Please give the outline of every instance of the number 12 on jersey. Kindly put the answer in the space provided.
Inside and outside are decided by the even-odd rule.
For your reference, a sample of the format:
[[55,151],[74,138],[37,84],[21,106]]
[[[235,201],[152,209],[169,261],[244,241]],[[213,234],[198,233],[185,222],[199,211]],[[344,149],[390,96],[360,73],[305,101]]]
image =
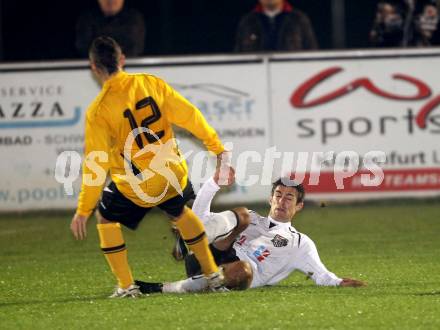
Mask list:
[[[151,96],[147,96],[149,97],[144,98],[137,102],[135,107],[135,111],[141,110],[145,108],[150,107],[153,114],[143,119],[140,127],[144,127],[148,129],[150,125],[158,121],[162,116],[159,108],[157,104]],[[154,135],[148,132],[143,132],[144,135],[148,142],[149,143],[153,143],[157,141],[163,137],[165,133],[164,129],[159,131],[153,133],[156,135]],[[138,125],[131,109],[126,109],[123,114],[125,118],[127,118],[131,126],[132,130],[139,129]],[[144,146],[144,144],[142,140],[142,136],[140,134],[135,137],[136,143],[141,150]]]

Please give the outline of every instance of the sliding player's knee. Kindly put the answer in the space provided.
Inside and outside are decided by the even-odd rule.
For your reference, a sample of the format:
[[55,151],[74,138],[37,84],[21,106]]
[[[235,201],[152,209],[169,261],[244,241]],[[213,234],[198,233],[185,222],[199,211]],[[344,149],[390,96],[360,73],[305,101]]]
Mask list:
[[238,224],[237,228],[241,231],[243,231],[248,227],[250,223],[250,219],[249,210],[245,207],[237,207],[239,208],[234,208],[233,210],[236,214],[238,217]]
[[249,263],[242,261],[237,261],[232,263],[224,265],[224,271],[226,282],[227,287],[237,290],[244,290],[250,287],[252,281],[253,275],[252,269]]

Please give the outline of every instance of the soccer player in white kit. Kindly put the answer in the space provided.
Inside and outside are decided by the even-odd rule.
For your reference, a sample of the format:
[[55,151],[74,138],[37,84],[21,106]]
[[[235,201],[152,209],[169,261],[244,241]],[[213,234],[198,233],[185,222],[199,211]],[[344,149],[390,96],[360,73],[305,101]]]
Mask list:
[[[215,195],[220,190],[219,181],[219,172],[213,177],[206,181],[198,193],[192,209],[204,223],[210,246],[217,264],[223,267],[227,287],[231,289],[244,289],[276,284],[287,277],[295,270],[301,271],[320,286],[348,286],[353,287],[364,286],[363,282],[347,278],[340,278],[326,268],[320,260],[317,249],[313,241],[306,235],[297,231],[291,224],[292,217],[304,207],[304,189],[302,185],[293,184],[288,178],[280,179],[273,183],[270,201],[271,208],[267,217],[261,216],[254,212],[242,207],[219,213],[214,213],[210,211],[211,202]],[[188,278],[184,280],[170,283],[148,283],[140,281],[136,281],[143,293],[163,292],[184,293],[205,291],[208,287],[206,279],[201,274],[200,266],[193,255],[187,255],[185,259]],[[231,184],[235,175],[231,172],[227,181]]]

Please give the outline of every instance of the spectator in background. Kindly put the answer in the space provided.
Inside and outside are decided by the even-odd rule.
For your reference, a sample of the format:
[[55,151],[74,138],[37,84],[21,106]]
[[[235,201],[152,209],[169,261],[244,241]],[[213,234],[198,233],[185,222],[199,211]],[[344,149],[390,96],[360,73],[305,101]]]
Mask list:
[[378,47],[398,47],[402,46],[404,34],[404,18],[402,12],[402,8],[396,3],[389,1],[380,1],[377,7],[376,17],[370,32],[370,41],[373,46]]
[[83,13],[78,20],[76,27],[76,47],[78,54],[82,57],[88,57],[89,48],[92,42],[96,37],[103,36],[109,36],[116,40],[121,47],[124,54],[128,57],[142,56],[144,52],[145,36],[145,27],[143,15],[137,10],[124,7],[124,0],[98,0],[100,11],[93,10]]
[[305,14],[300,11],[295,9],[285,0],[259,0],[259,3],[254,10],[243,17],[240,22],[237,32],[235,50],[239,52],[272,51],[288,51],[318,49],[318,47],[314,32],[309,19]]
[[435,1],[430,1],[424,5],[421,13],[416,17],[415,22],[415,35],[414,46],[423,46],[440,45],[440,27],[439,10],[436,5]]

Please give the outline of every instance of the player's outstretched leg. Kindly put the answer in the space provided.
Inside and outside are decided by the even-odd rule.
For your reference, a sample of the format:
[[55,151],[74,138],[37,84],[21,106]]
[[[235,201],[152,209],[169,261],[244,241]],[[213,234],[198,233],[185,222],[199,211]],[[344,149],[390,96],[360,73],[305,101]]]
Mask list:
[[213,291],[222,290],[224,282],[224,277],[222,272],[216,264],[208,245],[208,241],[203,224],[193,211],[187,207],[185,207],[182,213],[175,221],[176,226],[185,242],[195,255],[201,266],[203,274],[207,277],[210,287]]
[[99,214],[97,215],[99,223],[97,225],[100,241],[100,245],[106,259],[110,267],[118,282],[118,287],[111,297],[134,297],[139,295],[140,293],[136,285],[135,287],[130,267],[128,263],[127,252],[124,241],[120,224],[113,222],[109,222],[103,218]]
[[[179,281],[167,283],[152,283],[136,280],[135,283],[139,286],[140,290],[143,294],[160,293],[183,293],[202,292],[208,290],[208,280],[202,275],[198,275]],[[253,275],[251,266],[247,262],[241,261],[231,263],[220,266],[224,269],[225,279],[225,283],[229,289],[236,290],[244,290],[250,287]]]

